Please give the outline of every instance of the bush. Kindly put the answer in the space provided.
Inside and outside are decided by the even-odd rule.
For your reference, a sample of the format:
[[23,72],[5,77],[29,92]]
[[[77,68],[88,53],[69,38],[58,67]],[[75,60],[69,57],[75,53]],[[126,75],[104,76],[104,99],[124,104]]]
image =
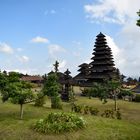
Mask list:
[[91,98],[92,97],[99,97],[99,95],[96,90],[95,88],[87,88],[89,89],[85,89],[83,90],[81,95],[84,96]]
[[132,91],[123,89],[121,89],[119,95],[118,93],[118,98],[121,99],[126,96],[133,96],[133,95]]
[[136,94],[134,100],[136,102],[140,102],[140,94]]
[[82,111],[83,107],[79,105],[73,104],[72,107],[72,111],[78,113],[82,113]]
[[114,118],[118,119],[121,119],[121,113],[119,109],[116,110],[118,111],[114,111],[112,108],[112,110],[108,109],[104,111],[105,112],[100,115],[103,117],[116,119]]
[[64,132],[68,132],[80,129],[85,127],[85,120],[84,122],[83,118],[79,117],[75,114],[69,113],[60,112],[58,113],[51,113],[46,117],[48,118],[38,120],[33,127],[34,130],[38,132],[41,132],[46,134],[49,133],[56,133],[58,134]]
[[45,98],[43,94],[42,93],[38,93],[37,95],[37,99],[35,101],[35,106],[39,106],[40,107],[44,105],[45,103]]
[[56,109],[62,109],[62,107],[61,100],[59,96],[55,96],[51,97],[51,103],[52,101],[51,108]]
[[105,110],[103,114],[100,115],[103,117],[110,118],[114,118],[114,111],[112,110],[106,109],[108,110]]
[[90,107],[89,110],[91,115],[98,115],[99,111],[97,108]]
[[87,106],[84,106],[83,108],[84,114],[89,114],[89,108],[91,107]]
[[94,108],[90,106],[85,105],[87,106],[78,105],[74,104],[72,107],[72,111],[78,113],[89,114],[93,115],[97,115],[99,111],[97,108]]

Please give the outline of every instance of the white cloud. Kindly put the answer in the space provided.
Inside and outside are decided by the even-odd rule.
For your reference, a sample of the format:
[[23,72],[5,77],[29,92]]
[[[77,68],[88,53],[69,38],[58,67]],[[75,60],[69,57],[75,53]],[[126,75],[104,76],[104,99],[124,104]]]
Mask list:
[[50,12],[52,14],[56,14],[56,12],[53,8]]
[[48,46],[49,54],[53,57],[54,57],[59,53],[63,53],[67,51],[62,47],[60,45],[54,44],[52,44]]
[[60,60],[59,67],[60,69],[64,69],[65,68],[66,70],[65,66],[66,68],[67,61],[66,60],[62,60],[61,62]]
[[0,42],[0,52],[8,54],[12,54],[14,52],[12,48],[12,47],[5,43]]
[[17,56],[18,60],[23,63],[25,63],[29,62],[29,57],[28,57],[24,55],[22,56]]
[[114,60],[116,67],[120,68],[123,64],[124,66],[125,61],[126,62],[124,53],[123,49],[120,49],[116,44],[114,41],[114,39],[107,35],[106,34],[107,43],[110,48],[111,48],[113,55]]
[[132,20],[135,20],[137,16],[136,12],[139,10],[140,4],[140,0],[132,0],[134,1],[128,0],[100,0],[97,2],[93,2],[93,4],[88,4],[84,6],[84,9],[87,14],[87,18],[91,19],[93,23],[94,22],[107,22],[111,23],[126,24],[124,23],[128,22]]
[[52,9],[51,10],[47,10],[43,13],[46,15],[51,14],[56,14],[56,10]]
[[48,39],[43,37],[38,36],[34,38],[30,41],[33,43],[49,43],[49,40]]
[[19,52],[23,51],[23,48],[17,48],[16,50]]

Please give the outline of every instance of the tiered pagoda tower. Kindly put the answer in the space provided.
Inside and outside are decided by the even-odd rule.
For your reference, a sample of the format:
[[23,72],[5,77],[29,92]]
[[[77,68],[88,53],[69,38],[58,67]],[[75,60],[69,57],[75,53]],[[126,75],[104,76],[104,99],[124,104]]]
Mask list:
[[110,80],[115,78],[115,67],[111,50],[107,44],[106,39],[104,34],[100,33],[96,36],[95,46],[94,44],[95,49],[94,47],[93,57],[90,59],[93,60],[89,65],[90,65],[89,73],[90,72],[88,76],[87,75],[88,82],[92,83],[93,82],[102,82],[106,80]]
[[78,71],[80,71],[78,72],[80,73],[73,78],[77,80],[77,84],[81,84],[80,85],[85,83],[87,80],[87,76],[89,73],[89,64],[85,63],[82,64],[77,67],[80,67]]

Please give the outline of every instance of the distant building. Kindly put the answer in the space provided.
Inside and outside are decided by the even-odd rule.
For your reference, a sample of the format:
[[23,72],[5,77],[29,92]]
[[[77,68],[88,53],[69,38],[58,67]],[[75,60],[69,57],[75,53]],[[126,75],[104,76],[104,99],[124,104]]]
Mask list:
[[36,76],[24,75],[26,76],[22,76],[21,79],[23,81],[25,81],[33,83],[39,84],[43,83],[43,78],[40,76]]

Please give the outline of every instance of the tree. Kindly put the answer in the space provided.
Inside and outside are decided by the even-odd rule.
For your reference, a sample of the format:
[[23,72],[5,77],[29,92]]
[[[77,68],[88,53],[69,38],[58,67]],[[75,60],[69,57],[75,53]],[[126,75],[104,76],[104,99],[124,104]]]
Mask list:
[[8,90],[8,76],[4,73],[0,72],[0,92],[2,96],[2,101],[6,101],[9,97]]
[[89,94],[91,95],[90,96],[93,94],[97,95],[97,97],[99,97],[102,102],[103,99],[103,103],[106,103],[107,102],[108,94],[108,90],[105,84],[105,83],[100,84],[102,83],[95,83],[94,82],[93,87],[90,92],[93,92]]
[[139,17],[139,19],[137,21],[136,25],[139,26],[140,26],[140,9],[137,13]]
[[109,93],[114,100],[114,108],[116,112],[117,110],[117,101],[118,95],[120,91],[120,82],[116,81],[109,81],[108,84]]
[[33,92],[32,92],[30,83],[24,82],[25,81],[20,81],[18,82],[10,83],[9,85],[9,89],[8,93],[9,95],[9,99],[13,102],[11,103],[18,104],[20,105],[20,118],[23,119],[23,106],[24,104],[32,102],[34,98]]
[[54,74],[49,74],[47,80],[45,80],[44,85],[42,90],[43,94],[49,96],[51,99],[51,107],[54,108],[61,108],[60,101],[59,92],[58,94],[59,90],[59,86],[56,73],[52,73]]
[[13,103],[20,104],[20,117],[22,120],[23,116],[23,104],[25,104],[31,102],[34,98],[33,94],[31,90],[31,86],[32,87],[30,83],[22,81],[20,81],[20,78],[18,73],[14,72],[9,73],[9,75],[5,74],[7,73],[1,73],[0,71],[0,90],[2,97],[3,102],[7,101],[9,98],[12,102]]
[[55,64],[53,64],[55,72],[56,73],[58,73],[59,69],[58,71],[59,63],[58,61],[55,61]]

